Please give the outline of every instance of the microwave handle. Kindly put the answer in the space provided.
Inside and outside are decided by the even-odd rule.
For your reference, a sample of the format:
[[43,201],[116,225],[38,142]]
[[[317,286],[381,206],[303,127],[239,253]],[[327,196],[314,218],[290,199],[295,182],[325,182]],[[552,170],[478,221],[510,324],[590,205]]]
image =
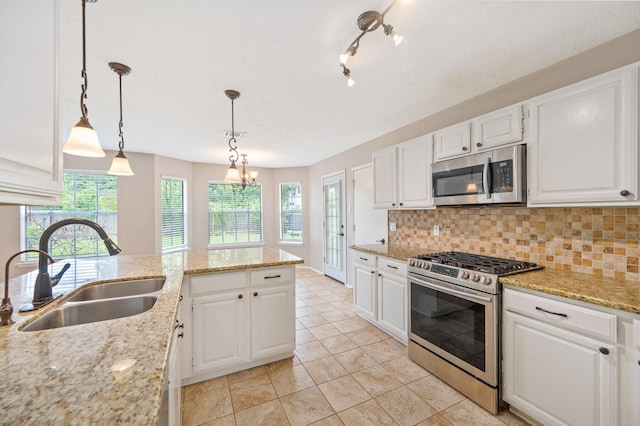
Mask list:
[[483,186],[485,191],[485,195],[487,199],[491,199],[490,184],[491,177],[490,174],[490,168],[491,158],[487,157],[485,161],[483,172]]

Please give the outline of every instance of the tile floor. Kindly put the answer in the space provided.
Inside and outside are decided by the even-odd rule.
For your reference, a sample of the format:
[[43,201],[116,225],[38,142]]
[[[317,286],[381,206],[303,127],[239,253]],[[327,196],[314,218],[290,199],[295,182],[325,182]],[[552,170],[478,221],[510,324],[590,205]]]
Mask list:
[[182,420],[184,425],[377,425],[526,425],[521,420],[506,411],[496,416],[491,415],[425,370],[408,360],[405,347],[389,335],[357,316],[353,304],[352,290],[307,268],[296,268],[296,348],[294,357],[285,360],[192,385],[183,388]]

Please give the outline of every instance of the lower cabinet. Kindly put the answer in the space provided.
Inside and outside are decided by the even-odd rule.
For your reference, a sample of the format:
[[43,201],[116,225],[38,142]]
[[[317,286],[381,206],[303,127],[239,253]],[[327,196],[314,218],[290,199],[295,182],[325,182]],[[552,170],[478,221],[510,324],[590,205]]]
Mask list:
[[617,371],[616,316],[538,296],[505,289],[504,293],[503,380],[503,399],[521,412],[546,425],[617,425]]
[[185,277],[182,293],[185,298],[183,308],[191,305],[191,315],[185,315],[185,329],[193,331],[185,334],[182,366],[183,384],[190,384],[293,356],[295,344],[295,270],[292,266],[281,268],[268,268],[235,272],[214,273]]
[[407,298],[406,263],[385,257],[353,250],[353,262],[355,280],[354,285],[354,303],[359,316],[371,322],[403,342],[407,343]]

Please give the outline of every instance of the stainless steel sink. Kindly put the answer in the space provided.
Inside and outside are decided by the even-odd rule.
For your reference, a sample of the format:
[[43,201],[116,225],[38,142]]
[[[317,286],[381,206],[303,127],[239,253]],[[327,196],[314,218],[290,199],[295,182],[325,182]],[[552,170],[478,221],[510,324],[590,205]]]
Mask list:
[[107,299],[151,293],[161,290],[165,282],[165,278],[152,278],[145,279],[122,281],[93,285],[82,289],[77,293],[69,298],[67,302],[74,302],[87,301],[101,299]]
[[146,296],[129,297],[81,303],[76,303],[68,304],[52,310],[35,320],[22,329],[22,331],[35,331],[70,326],[126,317],[142,313],[152,308],[157,300],[157,295],[144,295]]

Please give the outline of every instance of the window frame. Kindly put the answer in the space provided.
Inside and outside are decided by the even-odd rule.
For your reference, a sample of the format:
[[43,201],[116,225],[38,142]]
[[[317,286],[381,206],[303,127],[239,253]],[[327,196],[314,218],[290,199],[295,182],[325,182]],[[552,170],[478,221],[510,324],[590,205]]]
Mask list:
[[[187,179],[184,178],[166,175],[161,175],[160,202],[160,217],[161,223],[160,244],[162,253],[168,253],[188,249],[189,245],[188,232],[188,184]],[[163,180],[179,181],[182,182],[183,223],[183,244],[165,248],[164,245],[163,229],[162,222],[164,214],[163,209]]]
[[[304,226],[303,191],[303,187],[302,182],[298,181],[294,181],[292,182],[280,182],[278,185],[278,212],[279,232],[278,236],[280,244],[293,245],[302,245],[304,242],[304,234],[303,230]],[[283,239],[283,216],[284,212],[282,210],[282,185],[298,185],[300,189],[300,239]]]
[[[231,183],[220,180],[208,180],[207,185],[207,245],[208,249],[229,248],[258,247],[264,246],[264,186],[257,181],[256,186],[260,188],[260,241],[241,243],[233,243],[211,244],[211,234],[212,226],[211,224],[212,212],[209,207],[210,199],[210,186],[211,184],[232,186]],[[245,189],[236,188],[235,191],[242,191]]]
[[[63,187],[63,197],[64,195],[64,181],[66,175],[86,175],[103,176],[115,180],[115,195],[116,207],[115,211],[102,211],[98,209],[93,213],[97,215],[104,214],[114,214],[115,218],[115,226],[116,232],[105,229],[108,235],[117,243],[118,237],[118,207],[117,203],[118,189],[118,181],[117,176],[109,175],[105,171],[93,170],[76,170],[68,169],[63,171],[62,181]],[[27,207],[39,208],[50,207],[54,207],[53,205],[45,206],[28,206],[22,205],[20,208],[20,244],[21,250],[29,249],[27,239],[27,234],[26,230],[27,224]],[[105,248],[104,252],[96,252],[96,254],[80,255],[76,252],[68,255],[57,255],[50,253],[56,260],[64,258],[70,258],[77,259],[109,256]],[[38,261],[38,254],[31,252],[22,254],[21,259],[21,264],[31,264]],[[101,241],[96,245],[100,250],[103,246]],[[75,215],[70,217],[79,217],[82,215]],[[70,211],[59,210],[65,213]],[[49,211],[53,214],[54,210]],[[98,237],[97,232],[94,236]],[[76,204],[74,200],[74,208]],[[40,247],[35,246],[36,249]]]

